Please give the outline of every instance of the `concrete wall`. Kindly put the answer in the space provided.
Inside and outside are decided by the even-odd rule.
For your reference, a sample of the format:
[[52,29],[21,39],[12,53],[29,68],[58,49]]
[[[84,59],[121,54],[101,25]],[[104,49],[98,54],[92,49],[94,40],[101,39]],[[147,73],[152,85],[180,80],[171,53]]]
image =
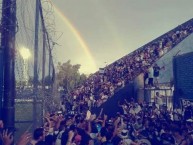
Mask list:
[[179,105],[180,103],[180,98],[191,99],[193,98],[193,52],[185,54],[175,57],[174,62],[174,76],[175,92],[174,99],[175,103]]
[[140,74],[136,79],[135,77],[134,84],[134,96],[138,102],[144,101],[144,74]]

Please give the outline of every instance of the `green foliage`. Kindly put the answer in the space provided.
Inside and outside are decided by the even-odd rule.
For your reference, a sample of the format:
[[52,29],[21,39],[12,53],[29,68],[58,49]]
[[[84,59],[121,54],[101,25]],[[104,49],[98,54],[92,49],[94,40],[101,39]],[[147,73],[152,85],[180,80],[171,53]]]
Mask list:
[[81,66],[82,65],[78,64],[72,65],[70,61],[69,59],[67,62],[63,63],[64,64],[58,63],[57,69],[58,67],[57,80],[59,84],[59,86],[63,87],[65,95],[66,94],[67,94],[73,90],[75,88],[84,82],[86,79],[87,78],[85,74],[80,74],[79,70]]
[[46,76],[44,80],[45,86],[51,86],[53,83],[53,81],[51,77],[50,76]]

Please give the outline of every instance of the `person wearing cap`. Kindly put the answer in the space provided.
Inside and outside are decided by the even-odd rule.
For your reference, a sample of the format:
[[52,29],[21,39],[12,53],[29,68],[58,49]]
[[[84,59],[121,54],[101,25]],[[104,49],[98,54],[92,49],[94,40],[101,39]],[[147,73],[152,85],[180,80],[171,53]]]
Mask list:
[[139,145],[139,144],[135,142],[130,139],[128,134],[129,134],[128,130],[125,129],[124,128],[118,136],[123,140],[119,143],[125,145]]
[[175,141],[173,136],[171,135],[169,126],[167,126],[164,128],[164,132],[160,135],[161,141],[163,145],[171,145],[175,144]]

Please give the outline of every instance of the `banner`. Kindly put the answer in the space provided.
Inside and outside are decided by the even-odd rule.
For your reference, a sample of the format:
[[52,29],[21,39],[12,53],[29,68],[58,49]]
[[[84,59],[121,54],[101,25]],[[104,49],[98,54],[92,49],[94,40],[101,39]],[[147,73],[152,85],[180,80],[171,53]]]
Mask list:
[[100,75],[104,74],[104,68],[99,68],[99,74],[102,74]]
[[193,107],[193,100],[189,99],[181,99],[181,103],[182,109],[183,111],[186,107],[191,106]]

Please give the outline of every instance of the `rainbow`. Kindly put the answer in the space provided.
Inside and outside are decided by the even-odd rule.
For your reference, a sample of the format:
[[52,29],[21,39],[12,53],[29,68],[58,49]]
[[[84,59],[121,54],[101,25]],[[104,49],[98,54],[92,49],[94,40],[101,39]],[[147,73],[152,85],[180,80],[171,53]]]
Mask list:
[[78,30],[75,27],[71,22],[58,7],[51,2],[51,0],[50,1],[50,2],[52,5],[54,9],[57,14],[61,19],[67,26],[75,37],[81,46],[81,47],[83,50],[85,54],[90,62],[91,65],[92,63],[92,69],[91,67],[92,72],[95,71],[97,71],[97,67],[94,57],[93,57],[91,52],[90,51],[90,50],[85,41]]

